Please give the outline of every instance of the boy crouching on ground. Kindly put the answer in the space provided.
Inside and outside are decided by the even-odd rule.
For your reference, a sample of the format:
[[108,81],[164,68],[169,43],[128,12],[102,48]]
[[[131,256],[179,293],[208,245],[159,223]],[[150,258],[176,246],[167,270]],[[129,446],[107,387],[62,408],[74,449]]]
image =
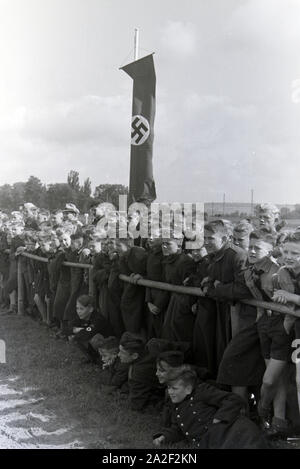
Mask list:
[[100,384],[110,387],[111,391],[118,389],[126,391],[128,376],[129,364],[121,362],[118,355],[119,351],[119,342],[116,337],[112,336],[105,338],[98,333],[90,342],[93,348],[97,350],[101,358],[102,371],[100,375]]
[[156,376],[156,360],[146,350],[144,341],[139,335],[128,332],[124,332],[121,338],[119,348],[119,356],[122,363],[129,365],[128,380],[130,405],[132,410],[138,411],[142,411],[150,404],[154,405],[163,400],[163,390],[160,386]]
[[106,318],[94,309],[93,298],[87,295],[82,295],[77,299],[76,308],[77,317],[72,323],[72,335],[68,336],[69,341],[74,341],[87,358],[84,363],[97,363],[99,359],[98,351],[92,346],[91,341],[96,334],[100,334],[104,337],[112,336],[112,329]]
[[173,380],[168,382],[168,392],[173,405],[171,426],[162,430],[154,436],[153,444],[158,447],[162,444],[176,442],[186,439],[195,447],[201,449],[236,449],[241,448],[258,449],[267,448],[267,444],[258,427],[246,417],[240,415],[244,405],[243,400],[235,394],[222,391],[206,383],[197,384],[197,375],[193,370],[187,370]]

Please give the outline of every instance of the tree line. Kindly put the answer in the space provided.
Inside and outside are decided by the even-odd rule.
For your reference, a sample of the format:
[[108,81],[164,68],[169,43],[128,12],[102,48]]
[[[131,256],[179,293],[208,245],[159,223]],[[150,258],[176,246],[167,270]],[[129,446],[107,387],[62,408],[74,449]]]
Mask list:
[[40,179],[35,176],[30,176],[26,182],[17,182],[11,185],[7,184],[0,186],[0,209],[6,211],[18,210],[20,206],[25,202],[30,202],[40,207],[48,209],[52,211],[58,208],[63,208],[66,203],[74,203],[79,209],[83,213],[87,211],[92,203],[96,200],[100,202],[111,202],[118,208],[118,195],[128,194],[128,187],[121,184],[101,184],[96,187],[92,195],[91,179],[87,178],[81,186],[78,171],[71,170],[68,174],[66,183],[43,184]]

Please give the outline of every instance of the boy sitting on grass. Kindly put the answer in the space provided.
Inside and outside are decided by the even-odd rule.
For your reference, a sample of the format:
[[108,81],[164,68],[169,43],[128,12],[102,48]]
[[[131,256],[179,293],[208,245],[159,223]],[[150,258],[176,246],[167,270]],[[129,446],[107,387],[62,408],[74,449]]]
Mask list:
[[244,405],[243,400],[235,394],[222,391],[206,383],[197,384],[197,376],[194,370],[187,370],[173,380],[168,382],[168,392],[173,405],[171,426],[163,429],[154,436],[153,443],[156,447],[168,443],[176,442],[186,439],[195,447],[201,449],[234,449],[241,448],[258,449],[267,448],[267,444],[258,427],[246,417],[240,415]]

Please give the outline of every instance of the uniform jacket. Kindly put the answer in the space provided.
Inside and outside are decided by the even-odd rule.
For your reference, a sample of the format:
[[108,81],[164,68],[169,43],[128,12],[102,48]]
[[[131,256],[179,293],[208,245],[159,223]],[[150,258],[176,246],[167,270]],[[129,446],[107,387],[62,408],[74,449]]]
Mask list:
[[[145,308],[145,288],[141,286],[125,283],[123,289],[121,301],[121,307],[122,317],[126,332],[139,333],[143,325]],[[143,248],[134,246],[128,252],[120,261],[120,273],[124,273],[125,275],[129,275],[133,273],[142,275],[144,278],[146,274],[147,251]]]
[[[146,278],[153,281],[165,282],[165,270],[164,257],[162,252],[161,247],[159,249],[150,251],[147,256],[146,273]],[[146,288],[146,302],[149,302],[153,304],[162,311],[164,311],[168,304],[170,296],[169,292],[157,289],[151,288]]]
[[173,405],[171,426],[162,430],[160,433],[165,436],[165,442],[174,442],[179,441],[185,438],[195,443],[200,440],[201,436],[205,433],[212,424],[213,420],[216,419],[226,423],[232,423],[239,415],[244,406],[243,400],[235,394],[222,391],[206,383],[200,383],[191,394],[184,399],[181,403]]
[[128,378],[129,364],[121,362],[118,356],[113,364],[103,370],[100,375],[100,384],[107,385],[113,387],[117,389],[121,388],[128,382]]
[[82,320],[77,316],[72,322],[72,327],[82,328],[82,330],[75,334],[76,340],[84,341],[88,341],[94,336],[99,333],[103,336],[106,337],[113,335],[112,329],[108,321],[99,313],[94,311],[91,316],[89,320]]
[[97,287],[101,287],[103,283],[108,281],[111,266],[111,262],[107,254],[103,253],[100,253],[93,256],[93,262],[92,260],[93,268],[93,279]]
[[[195,317],[191,309],[193,303],[195,303],[195,298],[189,295],[180,294],[172,292],[166,313],[164,323],[162,329],[162,338],[173,341],[185,341],[191,343],[192,341],[194,323]],[[192,258],[183,253],[179,253],[174,255],[166,256],[162,263],[165,265],[165,282],[175,285],[183,285],[183,281],[191,276],[196,269],[196,265]]]
[[134,362],[130,365],[128,374],[129,396],[131,407],[133,410],[142,411],[149,403],[156,403],[163,394],[156,376],[156,360],[151,355],[143,354]]
[[[197,316],[195,322],[193,341],[193,346],[196,363],[209,369],[213,376],[217,376],[217,371],[225,350],[232,337],[231,330],[230,301],[224,297],[223,292],[219,292],[218,288],[223,285],[229,290],[234,286],[240,273],[244,270],[247,257],[247,253],[239,247],[227,243],[220,251],[213,255],[207,256],[207,275],[210,279],[208,293],[208,297],[198,299],[197,304]],[[214,283],[216,279],[222,284],[215,288]]]

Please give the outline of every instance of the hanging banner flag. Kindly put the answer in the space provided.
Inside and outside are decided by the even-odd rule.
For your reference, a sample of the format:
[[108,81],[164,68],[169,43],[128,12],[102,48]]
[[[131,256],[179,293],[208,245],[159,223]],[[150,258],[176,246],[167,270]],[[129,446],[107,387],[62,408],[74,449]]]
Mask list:
[[154,126],[155,110],[155,98],[156,78],[153,58],[152,54],[141,59],[135,61],[121,68],[133,79],[133,98],[131,128],[131,148],[130,171],[129,196],[129,203],[138,202],[142,202],[148,205],[156,198],[156,191],[153,176],[152,154],[153,152]]

